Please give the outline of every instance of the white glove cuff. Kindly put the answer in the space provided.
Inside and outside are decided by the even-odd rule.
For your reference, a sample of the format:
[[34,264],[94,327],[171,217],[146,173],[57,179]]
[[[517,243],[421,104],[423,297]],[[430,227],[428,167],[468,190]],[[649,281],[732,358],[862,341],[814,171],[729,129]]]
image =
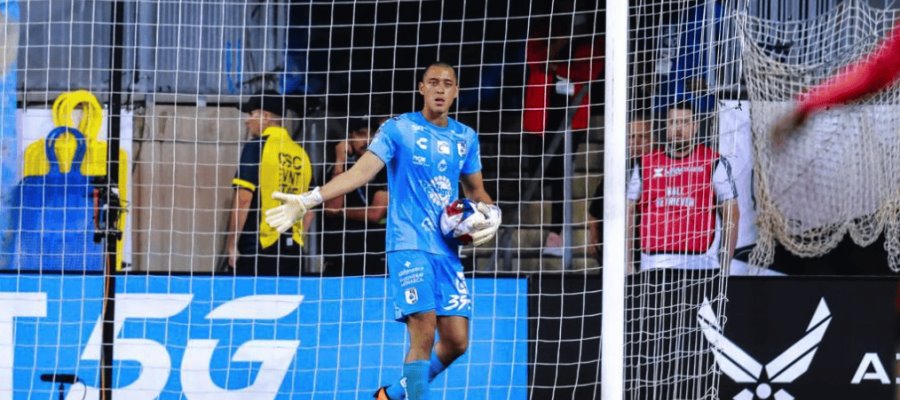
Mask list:
[[305,205],[309,208],[315,207],[324,202],[323,198],[320,192],[320,187],[316,187],[308,193],[307,201],[305,201]]

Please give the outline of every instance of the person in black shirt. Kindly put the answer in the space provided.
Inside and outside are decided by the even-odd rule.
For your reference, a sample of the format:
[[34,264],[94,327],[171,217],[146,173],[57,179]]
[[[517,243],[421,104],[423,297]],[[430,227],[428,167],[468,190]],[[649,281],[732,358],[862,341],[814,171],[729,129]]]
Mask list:
[[[324,274],[330,276],[381,275],[385,274],[385,222],[388,200],[386,168],[367,184],[346,194],[325,202],[324,234],[323,238]],[[333,145],[331,169],[328,173],[329,180],[336,177],[354,165],[357,159],[366,152],[372,133],[385,118],[350,118],[348,125],[348,138]]]
[[[628,124],[628,132],[629,138],[628,145],[629,153],[628,170],[625,176],[630,176],[636,160],[639,160],[641,156],[650,152],[653,144],[653,127],[649,108],[633,110],[632,120]],[[586,250],[588,255],[595,258],[602,266],[602,249],[603,235],[601,222],[603,218],[603,181],[597,186],[591,198],[588,211],[589,217],[588,223],[589,235],[589,243]],[[639,261],[639,246],[633,246],[638,256],[632,260]],[[635,227],[639,225],[635,222]]]

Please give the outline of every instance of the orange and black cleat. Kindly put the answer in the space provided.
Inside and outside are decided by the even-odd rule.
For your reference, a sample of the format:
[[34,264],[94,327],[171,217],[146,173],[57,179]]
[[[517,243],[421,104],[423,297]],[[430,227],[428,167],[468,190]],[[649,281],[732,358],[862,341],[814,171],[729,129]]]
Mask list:
[[386,387],[381,387],[373,394],[373,398],[377,400],[390,400],[386,392]]

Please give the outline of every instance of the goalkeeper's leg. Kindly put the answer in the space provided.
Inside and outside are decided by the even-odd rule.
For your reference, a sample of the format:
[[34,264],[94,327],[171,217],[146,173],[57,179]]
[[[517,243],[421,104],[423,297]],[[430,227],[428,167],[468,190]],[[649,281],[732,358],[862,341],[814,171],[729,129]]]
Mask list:
[[[468,346],[468,319],[463,317],[453,316],[446,317],[438,317],[437,321],[437,325],[439,336],[439,340],[431,353],[428,370],[428,383],[432,382],[434,379],[466,351]],[[403,378],[401,377],[391,385],[386,387],[385,391],[388,397],[393,400],[401,400],[406,398],[406,394],[404,390],[404,385],[400,382]]]
[[[471,316],[472,303],[465,280],[461,263],[457,257],[427,255],[433,270],[433,288],[437,318],[436,325],[439,338],[431,352],[429,357],[427,379],[429,383],[459,357],[465,353],[468,347],[468,323]],[[405,395],[401,378],[384,389],[386,395],[393,400],[404,399]],[[410,383],[407,375],[406,387]]]

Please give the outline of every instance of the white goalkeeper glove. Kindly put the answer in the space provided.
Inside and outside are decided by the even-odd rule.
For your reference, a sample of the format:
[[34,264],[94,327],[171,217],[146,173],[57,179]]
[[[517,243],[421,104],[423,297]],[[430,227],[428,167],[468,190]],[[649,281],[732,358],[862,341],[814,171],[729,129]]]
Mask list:
[[283,202],[283,204],[266,212],[266,222],[280,233],[283,233],[291,229],[295,222],[299,220],[312,208],[322,203],[323,199],[319,191],[318,186],[311,191],[298,195],[288,194],[280,192],[272,192],[272,198]]
[[472,245],[477,247],[493,239],[502,221],[502,212],[496,205],[480,202],[476,204],[476,209],[480,212],[485,215],[486,219],[482,221],[473,224],[473,231],[469,234],[472,238]]

